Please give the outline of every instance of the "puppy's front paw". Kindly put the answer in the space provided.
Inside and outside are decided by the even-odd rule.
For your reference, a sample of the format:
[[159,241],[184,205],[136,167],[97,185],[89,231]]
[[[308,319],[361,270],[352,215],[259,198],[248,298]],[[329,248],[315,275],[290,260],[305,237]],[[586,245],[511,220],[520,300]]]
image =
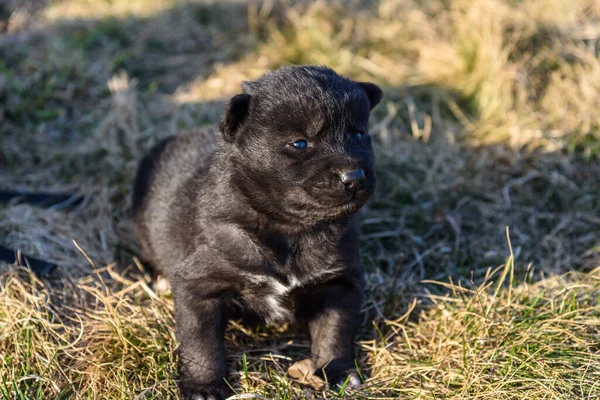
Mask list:
[[358,373],[353,371],[347,374],[347,376],[338,378],[333,384],[332,386],[334,389],[338,389],[346,387],[354,388],[362,385],[362,381]]
[[207,385],[205,386],[195,387],[193,390],[187,391],[182,390],[182,396],[184,400],[225,400],[232,394],[230,388],[225,385]]
[[227,397],[222,396],[218,394],[203,392],[204,393],[199,393],[189,394],[185,396],[184,395],[184,400],[225,400]]
[[216,396],[211,394],[194,394],[184,397],[185,400],[222,400],[224,399],[220,396]]
[[356,368],[354,361],[347,359],[334,359],[319,370],[317,370],[315,374],[323,378],[328,381],[332,388],[337,389],[344,387],[356,387],[362,385],[362,380]]

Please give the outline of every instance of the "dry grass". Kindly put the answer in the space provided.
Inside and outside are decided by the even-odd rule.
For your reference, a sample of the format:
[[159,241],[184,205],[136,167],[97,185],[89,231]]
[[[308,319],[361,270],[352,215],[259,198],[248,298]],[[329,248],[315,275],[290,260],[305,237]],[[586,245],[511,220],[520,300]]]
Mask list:
[[[0,243],[61,264],[53,278],[41,280],[14,266],[0,265],[0,399],[88,398],[175,398],[175,347],[171,299],[157,296],[135,259],[136,249],[127,216],[130,186],[139,157],[160,137],[216,121],[224,100],[239,89],[239,82],[286,63],[323,63],[357,79],[372,80],[385,86],[386,98],[373,117],[372,132],[377,142],[379,189],[363,216],[363,260],[369,272],[359,361],[369,378],[360,391],[340,394],[306,388],[286,376],[287,367],[309,353],[305,336],[284,325],[253,331],[232,322],[227,334],[232,387],[239,393],[280,399],[317,398],[595,399],[600,397],[600,173],[598,28],[599,7],[596,1],[382,0],[375,2],[224,2],[213,4],[164,0],[109,1],[65,0],[46,4],[42,1],[14,2],[0,10],[0,187],[76,191],[86,195],[83,207],[71,213],[11,204],[0,210]],[[510,226],[512,249],[507,245],[506,226]]]
[[[487,274],[481,285],[466,287],[458,284],[436,283],[449,292],[445,295],[427,295],[432,304],[415,315],[416,298],[407,314],[389,319],[377,319],[371,333],[366,328],[361,345],[362,362],[370,376],[362,389],[345,393],[347,398],[479,398],[488,399],[537,398],[597,399],[600,376],[599,327],[600,270],[553,277],[534,283],[508,281],[510,289],[502,288],[503,279],[513,274],[513,264],[510,258],[505,266]],[[94,270],[94,275],[75,280],[64,278],[59,282],[44,282],[22,271],[14,270],[4,273],[0,287],[1,343],[3,349],[0,366],[3,378],[0,391],[4,398],[167,398],[174,395],[175,338],[173,334],[172,303],[169,299],[157,297],[149,286],[149,281],[136,269],[117,272],[110,266]],[[335,392],[307,390],[286,376],[287,367],[308,351],[308,343],[296,334],[277,327],[253,332],[232,323],[227,335],[231,368],[231,384],[238,392],[253,393],[269,398],[322,398],[339,397]],[[366,308],[385,308],[386,296],[378,291],[380,275],[373,273],[369,277],[371,292]]]

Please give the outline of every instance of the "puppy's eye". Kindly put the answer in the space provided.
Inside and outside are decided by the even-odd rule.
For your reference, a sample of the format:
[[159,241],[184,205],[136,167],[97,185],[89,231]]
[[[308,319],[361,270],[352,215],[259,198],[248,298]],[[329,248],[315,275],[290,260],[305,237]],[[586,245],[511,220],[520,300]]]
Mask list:
[[294,148],[299,149],[306,149],[308,146],[308,141],[304,140],[298,140],[294,142],[293,141],[292,145]]
[[353,133],[355,139],[361,141],[359,140],[363,140],[365,137],[366,136],[364,132],[360,131],[355,131],[354,134]]

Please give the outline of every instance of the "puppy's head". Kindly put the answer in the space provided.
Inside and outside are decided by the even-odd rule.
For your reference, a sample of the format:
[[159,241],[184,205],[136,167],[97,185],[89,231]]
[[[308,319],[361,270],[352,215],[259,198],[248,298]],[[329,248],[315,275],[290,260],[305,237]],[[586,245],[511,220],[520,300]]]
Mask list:
[[323,220],[333,220],[353,214],[371,197],[375,188],[374,158],[368,129],[369,111],[381,101],[382,91],[375,84],[353,81],[340,76],[329,68],[318,66],[289,66],[266,74],[257,80],[243,83],[243,93],[233,97],[226,107],[220,127],[233,168],[233,181],[242,191],[255,209],[283,222],[308,224]]

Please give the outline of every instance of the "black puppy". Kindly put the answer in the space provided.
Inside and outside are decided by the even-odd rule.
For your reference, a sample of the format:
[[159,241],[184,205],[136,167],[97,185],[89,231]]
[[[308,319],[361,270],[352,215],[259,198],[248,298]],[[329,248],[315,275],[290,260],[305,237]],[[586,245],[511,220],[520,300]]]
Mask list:
[[290,320],[307,321],[312,342],[311,353],[315,365],[330,382],[336,383],[350,377],[350,384],[360,384],[355,367],[354,339],[358,324],[363,284],[363,272],[359,260],[358,226],[355,214],[370,197],[375,189],[374,159],[368,128],[369,111],[381,100],[382,92],[375,84],[352,81],[338,75],[329,68],[317,66],[288,66],[243,84],[243,93],[233,97],[226,107],[219,128],[222,137],[212,134],[183,135],[164,140],[142,161],[134,189],[133,212],[144,259],[169,279],[174,297],[177,339],[180,343],[180,388],[185,399],[220,399],[228,395],[223,337],[228,319],[249,316],[267,322]]

